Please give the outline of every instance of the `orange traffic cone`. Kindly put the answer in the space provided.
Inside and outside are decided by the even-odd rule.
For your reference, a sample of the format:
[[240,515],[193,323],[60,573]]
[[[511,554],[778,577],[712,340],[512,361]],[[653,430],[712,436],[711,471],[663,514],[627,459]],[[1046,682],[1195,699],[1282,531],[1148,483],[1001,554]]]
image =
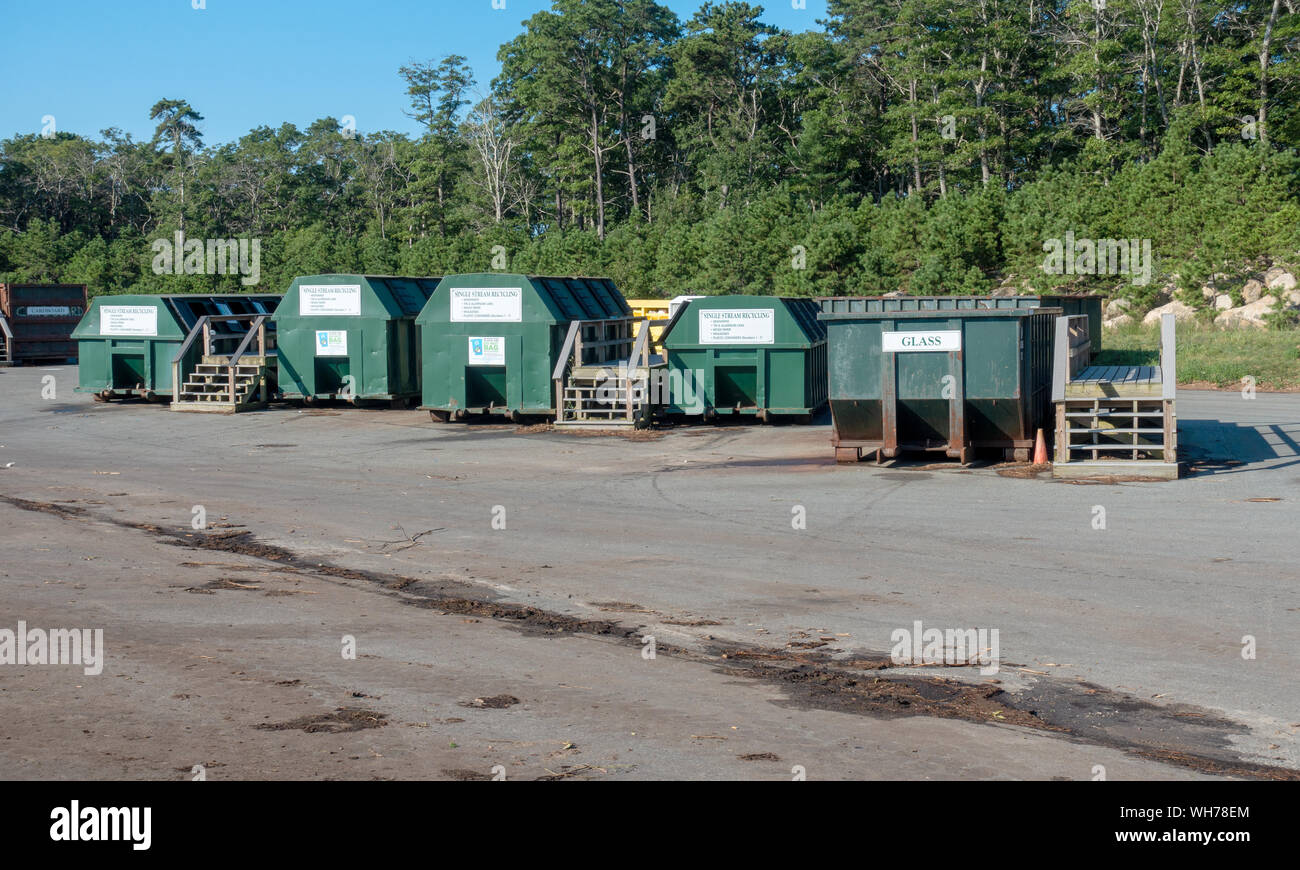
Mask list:
[[1049,463],[1048,454],[1044,436],[1043,429],[1039,428],[1037,431],[1033,460],[1033,465],[1044,465]]

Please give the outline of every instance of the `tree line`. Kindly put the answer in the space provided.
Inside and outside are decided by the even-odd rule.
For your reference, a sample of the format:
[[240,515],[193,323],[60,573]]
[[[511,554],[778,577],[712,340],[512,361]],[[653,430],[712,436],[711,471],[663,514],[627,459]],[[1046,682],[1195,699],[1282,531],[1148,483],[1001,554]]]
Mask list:
[[205,143],[200,107],[168,97],[148,110],[156,132],[147,142],[111,128],[98,136],[21,134],[0,142],[0,277],[85,282],[97,293],[244,290],[236,276],[154,274],[155,239],[248,237],[261,239],[261,290],[278,291],[296,274],[346,272],[432,275],[506,267],[515,272],[609,274],[629,296],[736,292],[793,294],[986,292],[1011,276],[1033,276],[1037,286],[1098,286],[1105,278],[1042,275],[1043,242],[1064,235],[1151,239],[1161,271],[1195,282],[1231,262],[1300,253],[1300,18],[1295,0],[830,0],[822,29],[795,34],[764,23],[761,7],[744,2],[706,2],[685,21],[655,0],[556,0],[500,49],[501,75],[478,84],[464,57],[452,54],[396,69],[394,98],[403,100],[420,133],[361,132],[337,118],[256,128],[234,143]]

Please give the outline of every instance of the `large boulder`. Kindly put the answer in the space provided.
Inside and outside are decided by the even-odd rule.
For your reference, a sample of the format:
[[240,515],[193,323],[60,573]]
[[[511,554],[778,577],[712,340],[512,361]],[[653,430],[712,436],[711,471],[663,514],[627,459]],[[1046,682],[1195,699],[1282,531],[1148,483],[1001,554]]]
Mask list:
[[1262,281],[1252,278],[1246,282],[1241,291],[1244,302],[1248,304],[1257,302],[1266,294],[1266,288]]
[[1114,317],[1103,320],[1103,327],[1109,329],[1117,329],[1126,326],[1134,321],[1133,317],[1126,313],[1122,313]]
[[1161,322],[1163,314],[1173,314],[1177,322],[1194,320],[1196,316],[1196,310],[1190,306],[1178,300],[1174,300],[1151,310],[1143,317],[1142,324],[1147,325]]
[[1104,316],[1107,318],[1115,318],[1126,312],[1132,305],[1129,300],[1122,298],[1114,298],[1107,302],[1104,308]]
[[1228,294],[1219,294],[1213,298],[1213,307],[1218,310],[1225,310],[1233,308],[1233,302],[1232,297]]
[[1279,267],[1272,267],[1265,273],[1264,282],[1269,290],[1280,291],[1279,295],[1295,290],[1297,286],[1297,279],[1293,274]]
[[1218,325],[1228,327],[1263,327],[1268,324],[1264,316],[1273,311],[1275,300],[1270,295],[1236,308],[1231,308],[1220,313],[1216,316],[1214,322]]

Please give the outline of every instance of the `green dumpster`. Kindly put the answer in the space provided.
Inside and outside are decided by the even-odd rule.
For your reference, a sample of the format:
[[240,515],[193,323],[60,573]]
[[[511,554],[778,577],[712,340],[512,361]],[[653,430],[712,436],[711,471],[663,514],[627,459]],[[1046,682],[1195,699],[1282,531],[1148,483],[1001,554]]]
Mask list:
[[1062,295],[1041,295],[1037,297],[1043,307],[1060,307],[1066,316],[1081,315],[1087,316],[1092,352],[1096,353],[1101,350],[1102,332],[1103,300],[1101,296],[1086,294],[1064,294]]
[[[102,399],[138,396],[151,400],[170,397],[173,389],[173,359],[203,316],[214,318],[208,323],[213,351],[231,354],[246,335],[250,322],[247,315],[271,315],[281,296],[260,294],[186,294],[182,295],[112,295],[95,297],[71,335],[78,343],[79,383],[75,391],[91,393]],[[202,359],[203,341],[191,341],[180,363],[181,380],[185,379]],[[230,321],[220,319],[222,314],[244,318]]]
[[552,377],[564,349],[571,324],[578,323],[586,333],[603,335],[586,345],[605,344],[601,325],[614,324],[630,338],[631,310],[613,282],[606,278],[537,276],[497,273],[478,273],[445,277],[419,317],[423,361],[422,406],[436,420],[461,419],[470,414],[493,414],[518,419],[524,416],[554,416],[557,410]]
[[753,416],[765,421],[774,416],[792,417],[807,423],[827,402],[827,350],[825,325],[818,320],[819,305],[811,299],[768,296],[709,296],[692,300],[678,308],[662,335],[666,356],[670,400],[664,410],[668,414]]
[[295,277],[273,317],[277,327],[279,386],[281,397],[308,401],[339,398],[358,403],[365,401],[386,401],[398,406],[419,396],[420,360],[415,319],[436,289],[439,278],[426,278],[330,274]]
[[940,451],[965,463],[974,449],[999,448],[1015,459],[1028,459],[1038,428],[1050,429],[1053,326],[1062,309],[1042,306],[1038,297],[917,297],[883,298],[838,297],[821,299],[820,319],[827,325],[829,389],[836,459],[849,462],[874,452],[878,461],[909,450]]

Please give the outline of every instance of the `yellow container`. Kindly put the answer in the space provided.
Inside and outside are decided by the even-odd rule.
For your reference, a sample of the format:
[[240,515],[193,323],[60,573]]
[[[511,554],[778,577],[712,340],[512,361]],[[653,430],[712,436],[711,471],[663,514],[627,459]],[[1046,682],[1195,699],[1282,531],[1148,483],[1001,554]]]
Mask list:
[[641,320],[648,320],[650,329],[650,353],[662,356],[664,352],[661,341],[662,333],[668,322],[670,301],[666,299],[629,299],[627,302],[632,311],[633,316],[637,318],[634,335],[639,335],[642,325]]

